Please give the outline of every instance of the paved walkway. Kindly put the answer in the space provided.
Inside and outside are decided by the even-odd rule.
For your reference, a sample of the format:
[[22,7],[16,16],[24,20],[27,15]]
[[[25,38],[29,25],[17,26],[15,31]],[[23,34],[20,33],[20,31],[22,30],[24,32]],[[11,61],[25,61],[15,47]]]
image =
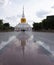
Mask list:
[[[13,36],[9,38],[7,42],[2,42],[0,46],[0,65],[54,65],[54,57],[52,53],[47,47],[45,47],[46,45],[44,45],[44,42],[40,41],[33,40],[33,36],[28,36],[27,34],[23,33],[22,35],[20,34],[18,36]],[[4,43],[5,43],[5,44]],[[3,45],[4,44],[4,45]]]

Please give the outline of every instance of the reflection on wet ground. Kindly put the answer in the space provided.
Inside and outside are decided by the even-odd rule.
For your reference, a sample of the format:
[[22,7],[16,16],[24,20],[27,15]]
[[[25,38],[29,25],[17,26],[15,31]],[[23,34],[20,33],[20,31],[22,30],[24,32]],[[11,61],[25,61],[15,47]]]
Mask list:
[[13,36],[6,42],[2,42],[0,45],[0,65],[54,65],[54,57],[52,53],[49,49],[49,47],[47,47],[44,43],[44,42],[36,40],[33,39],[33,35],[30,34],[25,32],[20,32],[18,35],[14,36]]

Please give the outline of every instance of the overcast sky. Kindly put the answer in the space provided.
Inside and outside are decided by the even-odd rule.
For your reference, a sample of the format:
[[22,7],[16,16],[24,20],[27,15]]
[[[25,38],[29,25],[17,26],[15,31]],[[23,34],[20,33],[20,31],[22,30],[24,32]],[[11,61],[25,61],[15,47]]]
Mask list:
[[9,22],[12,26],[16,26],[20,21],[20,19],[22,15],[22,10],[24,4],[25,16],[26,18],[28,23],[31,25],[34,21],[39,22],[43,19],[46,18],[47,15],[54,15],[54,0],[0,0],[0,19],[4,19],[4,22]]

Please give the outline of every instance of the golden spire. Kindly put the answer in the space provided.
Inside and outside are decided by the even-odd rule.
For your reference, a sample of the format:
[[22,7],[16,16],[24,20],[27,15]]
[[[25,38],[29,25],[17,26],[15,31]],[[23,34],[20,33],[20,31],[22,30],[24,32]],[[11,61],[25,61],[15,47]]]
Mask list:
[[24,5],[23,7],[23,11],[21,21],[21,23],[26,23],[26,20],[24,12]]

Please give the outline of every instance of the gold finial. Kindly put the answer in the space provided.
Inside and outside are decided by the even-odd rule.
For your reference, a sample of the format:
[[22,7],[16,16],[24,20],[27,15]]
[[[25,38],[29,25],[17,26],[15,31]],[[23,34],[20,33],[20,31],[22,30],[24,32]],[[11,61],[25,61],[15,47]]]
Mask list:
[[26,23],[26,19],[24,13],[24,5],[23,7],[23,11],[21,21],[21,23]]

